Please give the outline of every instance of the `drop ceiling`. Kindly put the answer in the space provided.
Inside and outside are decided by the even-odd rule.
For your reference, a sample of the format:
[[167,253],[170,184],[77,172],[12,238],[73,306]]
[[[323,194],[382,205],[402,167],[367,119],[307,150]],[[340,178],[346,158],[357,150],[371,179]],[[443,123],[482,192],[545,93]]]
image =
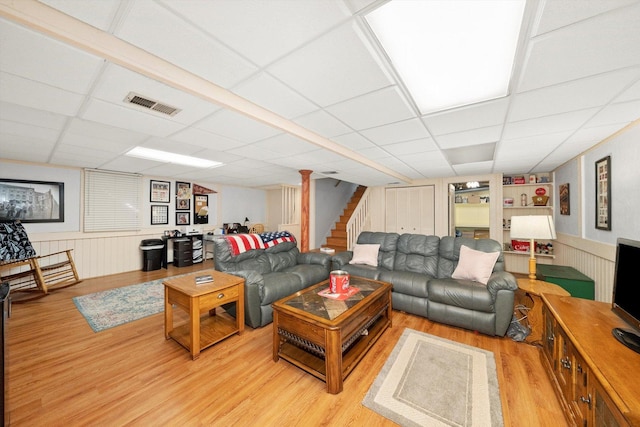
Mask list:
[[[507,97],[422,116],[362,16],[384,2],[367,0],[99,0],[0,0],[0,158],[64,166],[122,171],[176,179],[255,187],[300,183],[300,168],[314,171],[312,178],[328,177],[368,186],[464,175],[550,171],[640,118],[640,0],[562,0],[528,2],[509,92]],[[123,154],[137,145],[223,162],[221,168],[201,169],[128,157]],[[130,91],[181,110],[172,117],[124,102]]]

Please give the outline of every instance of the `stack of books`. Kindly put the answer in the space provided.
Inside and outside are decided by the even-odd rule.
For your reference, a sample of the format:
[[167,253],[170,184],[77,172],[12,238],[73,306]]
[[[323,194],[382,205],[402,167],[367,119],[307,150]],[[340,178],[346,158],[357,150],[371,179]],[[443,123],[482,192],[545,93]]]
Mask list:
[[210,275],[203,275],[199,276],[196,276],[195,279],[196,285],[213,282],[214,280],[212,276]]

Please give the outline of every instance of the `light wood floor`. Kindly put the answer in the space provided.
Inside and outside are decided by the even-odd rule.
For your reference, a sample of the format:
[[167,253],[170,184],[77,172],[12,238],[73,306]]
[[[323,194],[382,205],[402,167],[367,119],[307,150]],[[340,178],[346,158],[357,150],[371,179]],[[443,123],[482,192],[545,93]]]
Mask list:
[[272,326],[256,329],[247,327],[241,336],[234,336],[204,351],[197,360],[192,361],[188,352],[172,340],[166,341],[163,335],[163,315],[159,314],[98,333],[93,332],[72,301],[71,297],[202,269],[198,266],[146,272],[139,271],[87,280],[73,287],[58,290],[42,299],[21,304],[14,304],[8,330],[9,398],[11,426],[115,426],[130,425],[151,426],[168,425],[191,426],[291,426],[389,426],[394,424],[361,405],[361,401],[387,358],[405,327],[411,328],[494,352],[496,360],[505,426],[566,426],[563,414],[539,361],[538,348],[506,338],[495,338],[431,322],[423,318],[394,311],[393,327],[386,332],[347,379],[342,394],[332,395],[325,392],[325,384],[284,361],[272,362]]

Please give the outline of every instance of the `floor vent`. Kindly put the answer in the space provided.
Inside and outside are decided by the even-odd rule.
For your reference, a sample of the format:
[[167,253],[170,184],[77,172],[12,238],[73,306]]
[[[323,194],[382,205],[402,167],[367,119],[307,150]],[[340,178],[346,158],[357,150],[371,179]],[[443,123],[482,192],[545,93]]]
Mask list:
[[182,110],[175,107],[170,106],[162,103],[142,96],[131,91],[124,100],[124,102],[137,105],[141,107],[155,111],[169,116],[173,116]]

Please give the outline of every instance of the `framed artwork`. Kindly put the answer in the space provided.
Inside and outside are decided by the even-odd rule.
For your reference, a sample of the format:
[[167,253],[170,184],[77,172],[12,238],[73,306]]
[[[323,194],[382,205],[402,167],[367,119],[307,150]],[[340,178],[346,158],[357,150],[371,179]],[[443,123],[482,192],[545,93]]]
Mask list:
[[208,224],[208,195],[195,195],[194,198],[194,224]]
[[569,183],[564,184],[559,184],[559,191],[560,213],[562,215],[570,215],[570,190]]
[[170,203],[170,182],[164,181],[150,180],[150,202],[163,203]]
[[0,178],[0,220],[19,220],[24,223],[64,222],[64,183],[57,182],[5,179]]
[[162,224],[168,224],[168,213],[169,205],[151,205],[151,225]]
[[611,157],[607,156],[599,160],[595,164],[596,188],[596,218],[595,225],[597,229],[606,230],[611,230],[611,206],[610,202],[611,198],[611,184],[609,178],[611,171]]
[[176,212],[176,225],[190,225],[190,212]]
[[180,199],[176,198],[176,210],[189,210],[190,208],[190,199]]

